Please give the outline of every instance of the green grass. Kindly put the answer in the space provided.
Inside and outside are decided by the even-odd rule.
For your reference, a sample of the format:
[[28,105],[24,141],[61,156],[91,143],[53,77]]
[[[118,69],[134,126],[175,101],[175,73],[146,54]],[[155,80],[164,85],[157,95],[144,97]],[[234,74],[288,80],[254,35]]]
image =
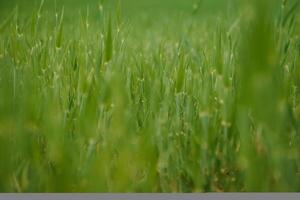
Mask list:
[[65,0],[56,2],[52,0],[26,2],[15,0],[0,2],[0,179],[0,192],[221,192],[300,191],[300,38],[298,1],[247,0],[241,1],[234,0],[218,1],[168,0],[78,1]]

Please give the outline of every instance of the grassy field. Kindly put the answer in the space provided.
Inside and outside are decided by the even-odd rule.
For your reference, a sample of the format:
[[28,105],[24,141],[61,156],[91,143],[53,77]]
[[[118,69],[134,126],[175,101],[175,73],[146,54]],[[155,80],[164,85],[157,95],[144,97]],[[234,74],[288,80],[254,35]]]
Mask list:
[[200,0],[105,0],[48,0],[42,1],[0,0],[0,192],[221,192],[300,191],[300,58],[299,1],[295,0]]

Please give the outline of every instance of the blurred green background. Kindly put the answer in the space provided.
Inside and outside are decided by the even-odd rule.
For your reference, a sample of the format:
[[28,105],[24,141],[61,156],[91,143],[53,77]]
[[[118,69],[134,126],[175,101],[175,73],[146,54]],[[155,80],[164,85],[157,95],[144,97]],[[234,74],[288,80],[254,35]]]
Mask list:
[[[48,9],[53,11],[55,7],[59,8],[64,6],[67,12],[69,11],[74,14],[78,14],[79,10],[84,10],[88,7],[92,10],[99,7],[99,5],[108,4],[116,5],[120,2],[121,4],[123,13],[127,16],[134,18],[139,18],[143,15],[148,15],[155,18],[158,14],[164,14],[163,18],[164,17],[168,17],[167,14],[172,14],[189,13],[194,12],[195,9],[198,9],[200,13],[206,14],[211,13],[215,14],[221,11],[225,11],[231,6],[237,4],[238,0],[225,0],[221,1],[215,0],[150,0],[152,1],[144,0],[102,0],[45,0],[45,5]],[[25,1],[21,0],[13,0],[7,1],[1,0],[0,5],[2,13],[1,15],[3,16],[4,12],[13,8],[17,5],[25,12],[32,10],[32,8],[39,6],[41,0],[29,0]]]

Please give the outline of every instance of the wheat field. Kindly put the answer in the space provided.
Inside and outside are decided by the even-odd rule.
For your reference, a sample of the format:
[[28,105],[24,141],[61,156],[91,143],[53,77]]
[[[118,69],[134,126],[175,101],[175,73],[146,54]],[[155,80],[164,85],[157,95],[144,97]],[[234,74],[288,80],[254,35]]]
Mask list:
[[298,0],[200,0],[87,0],[48,0],[42,1],[0,0],[0,192],[300,192],[300,33]]

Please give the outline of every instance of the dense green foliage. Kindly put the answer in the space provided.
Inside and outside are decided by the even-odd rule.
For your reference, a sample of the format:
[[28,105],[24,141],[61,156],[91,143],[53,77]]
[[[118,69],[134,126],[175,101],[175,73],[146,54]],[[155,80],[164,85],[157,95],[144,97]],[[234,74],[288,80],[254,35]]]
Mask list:
[[238,0],[130,0],[112,1],[46,0],[42,3],[35,1],[0,1],[0,192],[196,192],[221,191],[300,191],[300,42],[298,1]]

